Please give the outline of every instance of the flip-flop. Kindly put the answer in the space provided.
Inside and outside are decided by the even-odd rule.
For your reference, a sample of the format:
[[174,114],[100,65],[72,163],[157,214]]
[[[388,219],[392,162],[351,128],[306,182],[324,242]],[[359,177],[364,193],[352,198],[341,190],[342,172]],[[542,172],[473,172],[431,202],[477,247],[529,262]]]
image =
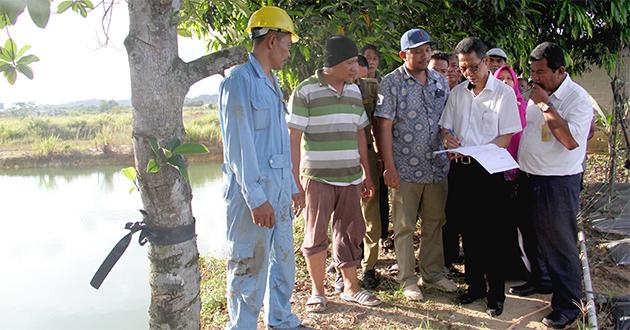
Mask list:
[[340,294],[340,298],[345,301],[355,303],[366,306],[376,306],[381,304],[381,300],[378,299],[375,295],[370,292],[366,290],[362,290],[357,292],[352,295],[346,294],[345,292]]
[[[325,311],[327,307],[327,300],[325,296],[319,295],[311,295],[308,299],[306,303],[306,311],[309,312],[316,313],[320,313]],[[311,306],[313,307],[308,307]]]

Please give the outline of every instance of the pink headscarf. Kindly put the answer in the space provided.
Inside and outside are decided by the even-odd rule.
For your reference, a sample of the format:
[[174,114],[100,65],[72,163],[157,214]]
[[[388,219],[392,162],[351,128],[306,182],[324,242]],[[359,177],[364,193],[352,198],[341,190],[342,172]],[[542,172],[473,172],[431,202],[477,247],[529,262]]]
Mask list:
[[[521,124],[522,128],[524,128],[526,124],[525,114],[525,110],[527,106],[527,102],[523,98],[519,89],[518,84],[518,79],[513,69],[509,65],[504,65],[495,71],[494,77],[499,78],[501,72],[505,70],[509,71],[510,74],[514,83],[513,87],[516,97]],[[509,144],[507,148],[508,152],[517,160],[517,154],[522,132],[520,132],[513,135]],[[515,170],[510,170],[505,172],[505,179],[511,181],[515,180],[518,172]]]

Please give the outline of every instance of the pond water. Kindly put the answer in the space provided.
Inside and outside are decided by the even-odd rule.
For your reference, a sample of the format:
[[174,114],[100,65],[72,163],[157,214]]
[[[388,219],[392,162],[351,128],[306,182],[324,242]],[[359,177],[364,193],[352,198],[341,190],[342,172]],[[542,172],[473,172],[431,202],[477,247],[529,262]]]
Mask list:
[[[120,174],[121,167],[97,167],[78,169],[32,169],[0,171],[0,218],[2,222],[0,233],[0,329],[147,329],[149,300],[147,245],[141,247],[137,242],[138,233],[134,234],[133,241],[98,290],[91,288],[89,281],[115,243],[128,232],[123,228],[126,222],[142,220],[138,210],[142,207],[139,192],[128,193],[132,183]],[[193,212],[197,221],[198,248],[201,254],[225,255],[224,220],[225,205],[221,197],[222,178],[218,162],[200,165],[194,163],[189,170],[193,192]]]

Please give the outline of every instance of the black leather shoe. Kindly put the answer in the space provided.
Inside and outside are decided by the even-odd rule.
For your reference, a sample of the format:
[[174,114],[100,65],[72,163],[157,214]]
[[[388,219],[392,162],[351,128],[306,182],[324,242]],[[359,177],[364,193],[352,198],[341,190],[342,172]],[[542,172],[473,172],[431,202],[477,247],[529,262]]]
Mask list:
[[526,283],[518,286],[514,286],[509,288],[509,293],[523,297],[528,296],[539,293],[542,294],[551,294],[553,289],[546,287],[537,287],[527,281]]
[[554,311],[551,312],[551,313],[544,318],[543,317],[542,323],[548,327],[550,327],[554,329],[563,329],[567,326],[571,324],[575,321],[577,317],[570,319],[558,312]]
[[503,310],[504,304],[503,302],[492,302],[488,301],[486,313],[490,316],[493,317],[496,317],[502,314]]
[[459,295],[457,298],[458,303],[463,304],[461,305],[469,304],[477,300],[478,299],[485,298],[486,294],[469,290],[463,294]]

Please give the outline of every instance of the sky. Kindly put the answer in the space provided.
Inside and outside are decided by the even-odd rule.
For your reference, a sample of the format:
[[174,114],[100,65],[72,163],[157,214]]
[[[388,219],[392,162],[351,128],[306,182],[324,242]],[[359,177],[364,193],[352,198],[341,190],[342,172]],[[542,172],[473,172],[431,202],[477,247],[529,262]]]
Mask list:
[[[19,73],[15,84],[11,85],[0,75],[0,101],[6,108],[17,102],[34,102],[38,104],[55,104],[88,99],[99,99],[110,100],[129,99],[131,95],[127,54],[123,43],[128,31],[128,13],[126,3],[122,2],[114,7],[109,43],[106,48],[101,47],[103,36],[101,25],[102,8],[98,7],[85,18],[69,10],[62,14],[52,13],[47,27],[43,29],[36,27],[26,11],[19,17],[16,25],[10,27],[10,34],[20,48],[28,43],[33,47],[25,54],[34,54],[41,60],[30,65],[34,73],[34,79],[30,80]],[[195,39],[179,37],[179,52],[182,59],[188,62],[205,54],[205,43]],[[222,78],[219,74],[199,82],[191,87],[188,96],[192,97],[203,94],[213,94],[218,92],[218,86]],[[3,45],[7,39],[6,31],[0,30],[0,41]],[[52,2],[55,9],[58,2]]]

